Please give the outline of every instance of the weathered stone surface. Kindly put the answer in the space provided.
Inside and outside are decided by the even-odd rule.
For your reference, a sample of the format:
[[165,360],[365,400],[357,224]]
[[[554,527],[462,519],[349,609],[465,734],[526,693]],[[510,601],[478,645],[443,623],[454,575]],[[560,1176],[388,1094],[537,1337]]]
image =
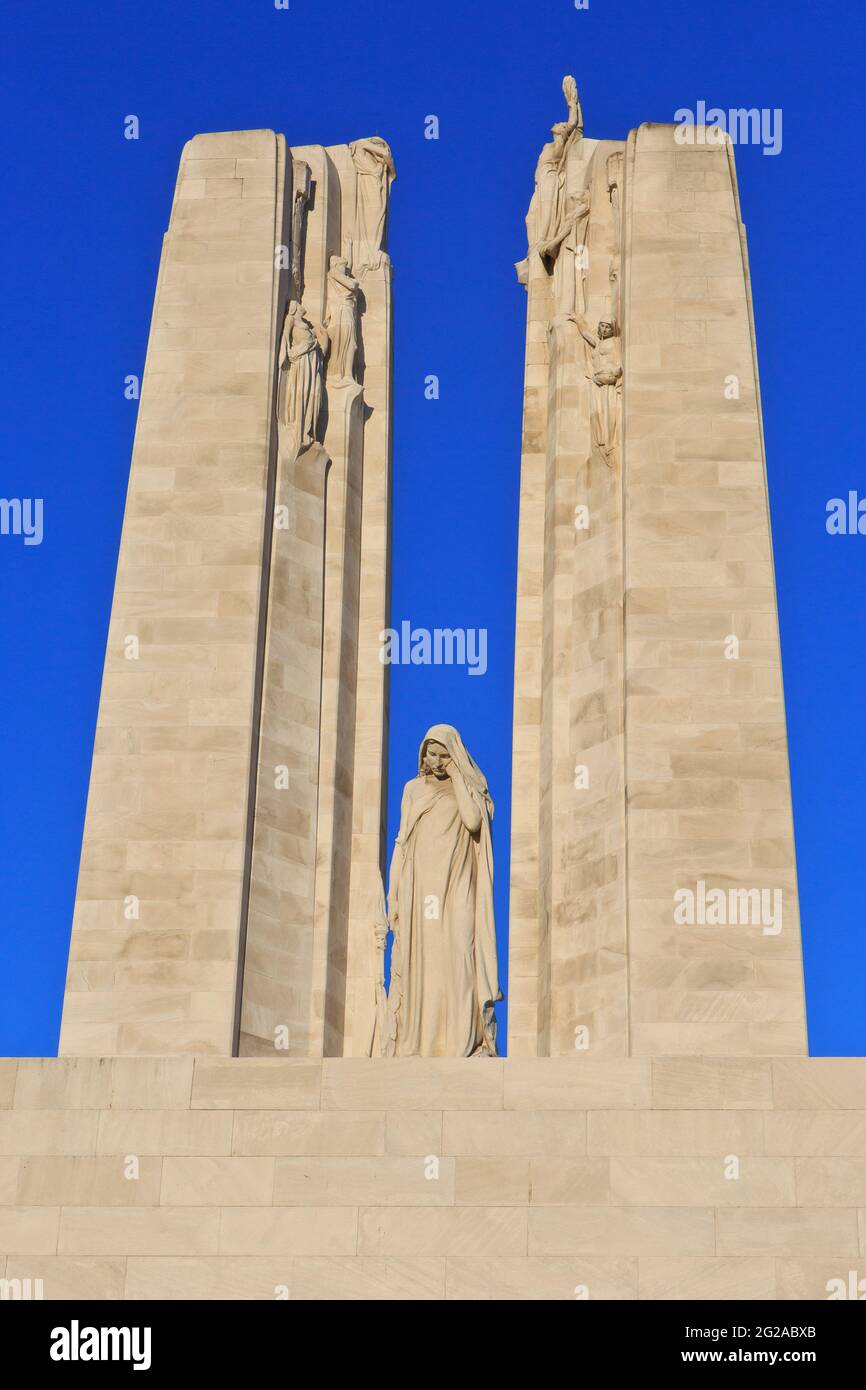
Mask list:
[[383,846],[387,676],[378,648],[389,606],[391,265],[386,248],[387,192],[376,172],[391,156],[380,136],[348,145],[287,147],[284,136],[264,130],[197,135],[183,150],[158,277],[112,607],[72,932],[60,1049],[66,1055],[202,1054],[275,1056],[369,1055],[378,964],[368,915]]
[[[522,281],[528,286],[514,699],[509,1058],[375,1058],[380,961],[373,933],[383,839],[387,680],[378,645],[389,614],[391,267],[385,246],[387,159],[379,140],[292,149],[267,130],[198,136],[185,149],[158,282],[103,679],[58,1059],[0,1060],[0,1275],[42,1279],[49,1299],[821,1299],[866,1256],[866,1060],[807,1058],[785,724],[749,275],[730,144],[681,151],[669,126],[643,125],[624,142],[584,139],[578,91],[565,83],[568,116],[539,160]],[[749,913],[764,890],[781,895],[782,920],[707,921],[706,891]],[[703,918],[674,918],[681,891],[693,890]],[[328,323],[337,349],[327,367],[321,331]]]
[[854,1109],[859,1083],[855,1059],[798,1060],[796,1084],[764,1091],[764,1072],[791,1068],[792,1059],[668,1058],[651,1086],[648,1059],[581,1058],[330,1060],[320,1096],[317,1066],[294,1059],[189,1059],[185,1106],[178,1106],[179,1059],[121,1059],[149,1076],[145,1096],[155,1109],[89,1108],[112,1065],[102,1059],[45,1059],[28,1068],[14,1107],[0,1112],[0,1266],[43,1281],[45,1297],[141,1298],[442,1299],[824,1299],[866,1253],[866,1107]]
[[[681,149],[672,126],[642,125],[622,144],[567,135],[565,123],[540,158],[529,218],[529,254],[518,270],[528,290],[515,665],[511,873],[509,1053],[560,1056],[587,1045],[597,1056],[805,1055],[807,1050],[790,785],[749,271],[730,140]],[[621,383],[599,373],[598,349],[622,335]],[[725,895],[725,918],[709,917],[697,901],[707,892]],[[601,397],[605,410],[617,429],[598,432]],[[567,257],[579,251],[576,287]]]

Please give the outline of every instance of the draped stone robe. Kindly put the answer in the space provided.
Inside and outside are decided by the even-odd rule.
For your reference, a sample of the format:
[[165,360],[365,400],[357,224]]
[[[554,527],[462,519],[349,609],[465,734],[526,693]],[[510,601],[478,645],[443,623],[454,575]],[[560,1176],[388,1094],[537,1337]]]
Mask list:
[[[491,804],[479,772],[460,743],[465,760],[468,814],[462,810],[451,777],[440,780],[422,772],[405,786],[401,809],[401,821],[391,866],[390,920],[394,935],[386,1055],[467,1056],[478,1054],[496,1055],[494,1002],[501,997],[498,984],[492,891]],[[421,765],[427,741],[443,742],[462,773],[460,756],[446,726],[435,726],[422,746]]]

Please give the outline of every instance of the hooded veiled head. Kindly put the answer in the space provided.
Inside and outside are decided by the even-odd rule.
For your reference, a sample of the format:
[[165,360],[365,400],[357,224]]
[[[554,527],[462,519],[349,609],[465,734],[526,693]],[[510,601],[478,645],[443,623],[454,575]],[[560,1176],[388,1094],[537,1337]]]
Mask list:
[[467,750],[458,731],[452,726],[445,724],[437,724],[428,729],[419,747],[418,767],[419,775],[425,772],[425,756],[428,745],[432,743],[442,744],[462,775],[469,789],[480,802],[486,804],[489,816],[493,816],[493,803],[488,790],[486,778]]

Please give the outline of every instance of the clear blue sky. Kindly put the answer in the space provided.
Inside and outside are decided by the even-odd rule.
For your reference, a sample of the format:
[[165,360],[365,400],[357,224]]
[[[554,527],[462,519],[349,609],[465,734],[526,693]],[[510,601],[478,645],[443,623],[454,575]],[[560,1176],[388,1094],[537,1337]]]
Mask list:
[[[391,839],[403,781],[414,774],[418,740],[430,722],[454,722],[488,777],[494,797],[500,931],[506,923],[513,622],[525,295],[512,266],[525,253],[524,220],[537,154],[561,108],[561,75],[578,77],[588,135],[621,139],[642,120],[670,121],[678,107],[782,107],[784,145],[778,157],[741,147],[737,163],[752,266],[774,532],[793,783],[812,1053],[866,1054],[864,731],[866,536],[828,537],[826,500],[866,486],[862,430],[864,229],[862,10],[735,0],[712,12],[690,0],[592,0],[587,11],[556,3],[293,0],[286,12],[266,0],[152,0],[142,4],[17,5],[5,28],[6,75],[2,86],[5,214],[1,223],[4,326],[2,497],[44,497],[43,545],[0,536],[3,605],[0,838],[0,1054],[52,1054],[56,1048],[91,751],[136,409],[123,395],[123,378],[142,369],[160,248],[182,144],[196,131],[272,127],[294,144],[329,144],[379,132],[390,141],[397,165],[390,234],[395,270],[394,622],[489,629],[489,673],[480,679],[453,668],[395,668],[392,688]],[[440,141],[424,140],[424,116],[440,117]],[[125,115],[140,117],[141,139],[123,139]],[[440,376],[441,399],[424,400],[424,377]]]

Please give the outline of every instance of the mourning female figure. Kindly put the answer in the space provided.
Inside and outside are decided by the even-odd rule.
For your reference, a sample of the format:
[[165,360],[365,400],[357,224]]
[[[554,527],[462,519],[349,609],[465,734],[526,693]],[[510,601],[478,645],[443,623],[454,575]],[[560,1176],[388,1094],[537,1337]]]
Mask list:
[[463,1056],[496,1056],[495,1002],[502,998],[498,982],[493,903],[493,875],[491,829],[493,806],[484,777],[453,727],[441,723],[430,728],[419,746],[418,775],[404,786],[400,824],[390,870],[389,923],[394,936],[384,1055]]

